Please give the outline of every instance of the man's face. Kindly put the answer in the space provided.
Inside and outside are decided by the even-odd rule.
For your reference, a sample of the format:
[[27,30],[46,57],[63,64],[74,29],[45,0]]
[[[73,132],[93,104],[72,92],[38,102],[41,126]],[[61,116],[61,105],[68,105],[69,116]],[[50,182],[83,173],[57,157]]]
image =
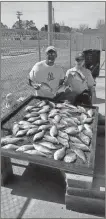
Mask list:
[[77,68],[80,68],[84,66],[85,61],[83,60],[79,60],[81,61],[76,61],[75,64]]
[[46,60],[50,63],[54,63],[57,56],[55,51],[51,50],[47,52],[49,53],[46,54]]

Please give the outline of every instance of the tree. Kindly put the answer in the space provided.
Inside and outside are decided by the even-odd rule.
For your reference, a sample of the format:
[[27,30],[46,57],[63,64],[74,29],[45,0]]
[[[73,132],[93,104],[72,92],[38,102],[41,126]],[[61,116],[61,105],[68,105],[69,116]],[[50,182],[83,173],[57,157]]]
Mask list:
[[8,29],[8,26],[3,24],[1,21],[1,28]]
[[90,28],[89,27],[87,24],[80,24],[79,27],[79,31],[81,31],[81,32]]
[[98,29],[104,28],[105,26],[105,21],[103,19],[99,19],[97,22],[96,27]]
[[[20,27],[19,21],[17,21],[13,24],[12,28],[15,29],[19,29]],[[21,23],[21,27],[22,29],[22,25]]]
[[60,32],[65,32],[67,33],[71,32],[72,28],[68,26],[60,26]]
[[60,24],[58,23],[54,23],[53,26],[53,31],[56,32],[60,32]]
[[[36,27],[34,22],[31,20],[30,21],[26,20],[24,21],[22,21],[21,24],[21,29],[32,30],[38,31],[37,27]],[[19,21],[17,21],[13,24],[12,28],[15,29],[19,29],[20,26]]]

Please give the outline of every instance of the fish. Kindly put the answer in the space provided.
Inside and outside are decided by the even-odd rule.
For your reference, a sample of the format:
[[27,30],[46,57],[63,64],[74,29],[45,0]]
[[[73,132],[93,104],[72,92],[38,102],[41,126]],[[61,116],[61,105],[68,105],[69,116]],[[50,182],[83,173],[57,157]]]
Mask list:
[[37,128],[32,128],[27,131],[26,135],[29,136],[37,133],[38,132],[38,128],[36,127]]
[[93,110],[91,109],[87,111],[88,116],[92,118],[94,113],[93,114]]
[[41,88],[48,90],[52,92],[52,88],[46,83],[42,82],[41,84]]
[[53,118],[54,119],[50,118],[52,119],[48,119],[51,125],[57,125],[57,123],[55,119]]
[[83,151],[90,152],[90,148],[86,145],[82,143],[72,143],[71,146],[73,146],[82,150]]
[[49,114],[48,117],[50,118],[55,116],[59,111],[56,109],[52,109]]
[[86,118],[84,121],[84,123],[92,123],[93,119],[93,117],[91,118]]
[[68,153],[64,158],[64,161],[67,163],[71,163],[75,161],[77,159],[77,155],[73,152]]
[[50,135],[53,137],[57,136],[58,132],[58,131],[55,125],[53,125],[50,130]]
[[33,106],[27,106],[25,109],[26,112],[29,111],[35,107]]
[[34,111],[30,112],[31,117],[39,117],[39,112],[35,112]]
[[36,141],[43,138],[44,137],[44,133],[46,132],[42,131],[34,135],[33,140],[34,141]]
[[79,133],[79,131],[77,127],[71,126],[73,127],[69,127],[63,131],[66,132],[68,134],[73,135]]
[[28,120],[28,122],[33,122],[37,120],[36,117],[30,117]]
[[86,116],[83,112],[80,117],[80,120],[81,124],[84,124],[86,119],[87,119],[87,114]]
[[80,133],[84,128],[84,125],[78,125],[78,129]]
[[59,149],[54,153],[54,160],[59,160],[63,159],[66,153],[66,148],[64,147]]
[[24,116],[25,119],[30,119],[28,118],[32,117],[31,113],[29,113]]
[[88,136],[91,140],[92,139],[93,133],[93,132],[89,130],[89,131],[85,129],[86,130],[83,130],[84,135]]
[[47,114],[45,113],[41,113],[43,114],[40,114],[41,119],[43,120],[47,120],[48,118]]
[[48,148],[53,150],[58,148],[52,143],[46,141],[42,141],[41,143],[40,141],[40,145],[42,145]]
[[19,148],[19,146],[12,144],[8,144],[4,146],[1,148],[6,149],[10,149],[15,150]]
[[51,101],[49,101],[49,103],[50,107],[55,108],[55,103]]
[[[42,118],[39,116],[36,117],[32,116],[34,117],[30,117],[35,119],[34,120],[32,123],[33,123],[38,120]],[[29,117],[28,121],[31,122]],[[33,119],[32,118],[32,120],[33,120]]]
[[63,124],[56,124],[57,129],[59,129],[59,130],[64,128],[66,126]]
[[51,157],[51,155],[42,153],[43,152],[38,151],[34,149],[35,150],[28,150],[23,152],[28,154],[40,156],[49,157],[47,158]]
[[35,144],[35,142],[33,145],[35,149],[36,150],[46,154],[52,154],[52,151],[48,148],[39,144]]
[[76,122],[71,118],[64,118],[64,120],[72,125],[77,126]]
[[86,109],[84,107],[78,106],[77,107],[80,113],[85,113],[86,115]]
[[40,107],[35,107],[37,108],[33,108],[29,111],[32,113],[37,113],[40,109]]
[[11,137],[5,136],[7,137],[2,137],[1,140],[1,144],[3,145],[10,144],[14,144],[20,141],[23,141],[25,139],[23,138]]
[[32,128],[33,128],[37,127],[33,124],[29,124],[27,125],[20,125],[20,129],[23,129],[26,130],[24,129],[28,130]]
[[57,106],[55,107],[60,109],[64,107],[64,104],[62,103],[58,103],[55,105]]
[[92,132],[91,126],[87,124],[84,124],[84,128],[88,131],[91,131]]
[[40,101],[38,104],[38,107],[42,108],[42,107],[46,105],[46,101],[42,100],[44,101]]
[[69,140],[69,138],[68,134],[59,130],[58,133],[59,136],[68,140]]
[[21,130],[16,133],[16,136],[19,137],[23,136],[27,133],[27,129],[23,130]]
[[63,138],[59,136],[58,135],[57,139],[60,144],[68,148],[70,147],[67,139]]
[[16,134],[19,130],[19,128],[20,128],[18,123],[16,122],[15,121],[13,125],[12,132],[15,136]]
[[30,125],[30,122],[26,121],[22,120],[24,121],[19,121],[18,124],[21,125]]
[[61,116],[64,120],[64,117],[68,118],[67,114],[59,112],[61,113]]
[[65,103],[64,104],[65,106],[71,109],[77,109],[77,107],[71,104]]
[[71,119],[78,125],[82,124],[81,123],[78,118],[72,117]]
[[90,138],[81,132],[80,134],[79,132],[79,137],[82,142],[88,146],[90,143]]
[[46,120],[39,119],[39,120],[34,121],[33,124],[38,125],[43,125],[48,123],[50,121]]
[[81,143],[83,142],[81,140],[76,137],[72,136],[69,137],[69,138],[71,142],[76,143],[82,144]]
[[54,118],[54,120],[57,122],[55,123],[59,123],[61,119],[61,116],[60,115],[56,115]]
[[66,119],[61,119],[60,122],[62,125],[68,126],[68,122],[66,121],[64,120]]
[[16,151],[23,151],[21,152],[26,151],[30,149],[33,149],[35,147],[32,145],[23,145],[19,147],[18,148]]
[[39,114],[44,113],[45,113],[49,112],[50,108],[50,106],[48,105],[47,105],[43,106],[43,108],[39,111],[38,112]]
[[41,125],[38,129],[39,130],[46,130],[50,128],[52,126],[49,124],[45,125]]
[[53,137],[48,135],[44,135],[44,140],[45,140],[52,143],[57,144],[59,144],[59,142],[56,137]]
[[86,162],[86,158],[84,152],[81,150],[77,148],[72,148],[74,149],[70,149],[75,152],[78,157],[82,159],[84,163]]

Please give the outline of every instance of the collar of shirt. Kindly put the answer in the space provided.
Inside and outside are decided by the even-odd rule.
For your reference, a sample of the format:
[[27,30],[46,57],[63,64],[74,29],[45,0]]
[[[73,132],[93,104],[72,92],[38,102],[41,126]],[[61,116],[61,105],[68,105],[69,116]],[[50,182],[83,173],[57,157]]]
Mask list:
[[74,76],[77,72],[79,74],[83,81],[84,79],[85,81],[85,77],[81,71],[76,69],[76,67],[74,67],[69,71],[71,71],[71,75],[73,75]]

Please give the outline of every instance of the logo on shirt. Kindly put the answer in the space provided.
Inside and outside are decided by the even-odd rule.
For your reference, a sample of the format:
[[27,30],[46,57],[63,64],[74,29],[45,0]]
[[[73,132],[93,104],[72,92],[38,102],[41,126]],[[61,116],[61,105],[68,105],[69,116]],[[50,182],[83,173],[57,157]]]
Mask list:
[[50,72],[49,71],[47,80],[50,81],[55,79],[52,72]]

